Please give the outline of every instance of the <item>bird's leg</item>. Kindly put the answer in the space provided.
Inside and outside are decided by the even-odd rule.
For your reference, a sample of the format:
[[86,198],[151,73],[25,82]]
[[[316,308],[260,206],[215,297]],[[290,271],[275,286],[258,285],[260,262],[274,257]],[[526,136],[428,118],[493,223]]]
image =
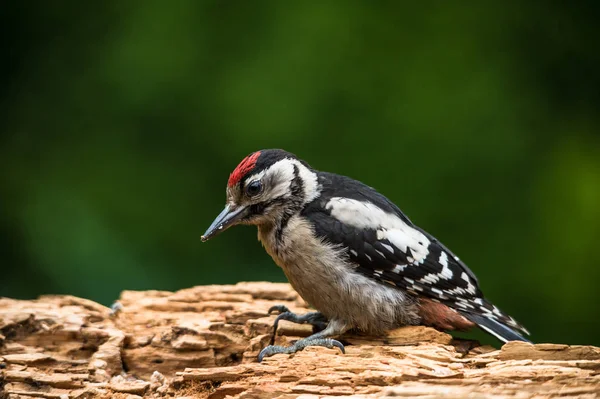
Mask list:
[[291,312],[285,305],[277,305],[269,308],[268,314],[272,314],[274,312],[278,312],[279,314],[275,320],[273,327],[273,335],[270,344],[273,345],[274,343],[278,326],[280,320],[290,321],[299,324],[311,324],[313,327],[313,334],[323,330],[327,327],[327,318],[319,312],[311,312],[301,315]]
[[309,346],[320,346],[330,348],[338,347],[342,353],[345,353],[344,345],[338,341],[329,337],[342,334],[350,328],[345,323],[335,320],[330,320],[325,329],[310,336],[297,341],[288,347],[270,345],[264,348],[258,355],[258,361],[261,362],[265,357],[269,357],[276,354],[291,354],[300,351]]

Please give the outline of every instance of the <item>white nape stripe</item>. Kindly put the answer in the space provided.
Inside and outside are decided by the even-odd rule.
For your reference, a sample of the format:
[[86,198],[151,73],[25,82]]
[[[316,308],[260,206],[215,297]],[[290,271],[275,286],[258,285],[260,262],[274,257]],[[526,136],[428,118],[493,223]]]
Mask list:
[[299,175],[303,182],[304,187],[305,201],[306,203],[310,202],[316,198],[320,194],[321,188],[319,187],[317,174],[313,172],[297,160],[293,159],[292,161],[296,167],[297,166],[299,171]]
[[409,247],[415,262],[422,263],[429,252],[428,248],[430,241],[423,233],[406,223],[399,217],[394,214],[388,213],[377,206],[369,202],[340,197],[332,197],[326,205],[326,209],[330,210],[332,216],[342,222],[358,228],[368,228],[377,230],[377,239],[381,240],[386,239],[401,251],[407,253]]
[[447,252],[442,251],[440,256],[439,261],[443,268],[440,274],[441,277],[448,280],[452,279],[453,275],[453,274],[452,270],[448,267],[448,257],[446,253]]

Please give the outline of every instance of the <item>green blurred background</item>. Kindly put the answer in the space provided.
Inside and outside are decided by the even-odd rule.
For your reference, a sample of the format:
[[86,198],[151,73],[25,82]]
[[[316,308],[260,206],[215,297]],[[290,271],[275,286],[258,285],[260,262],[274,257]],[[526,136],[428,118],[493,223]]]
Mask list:
[[375,187],[399,205],[411,219],[444,242],[476,272],[487,297],[531,329],[534,341],[600,345],[599,285],[600,281],[600,115],[599,2],[423,2],[419,3],[350,1],[177,1],[5,2],[0,13],[2,49],[0,68],[0,202],[0,296],[31,298],[47,293],[67,293],[110,304],[125,289],[175,290],[195,285],[253,280],[286,281],[284,276],[257,242],[255,228],[238,227],[203,245],[198,238],[223,206],[227,175],[246,154],[261,148],[283,148],[297,154],[316,168],[348,175]]

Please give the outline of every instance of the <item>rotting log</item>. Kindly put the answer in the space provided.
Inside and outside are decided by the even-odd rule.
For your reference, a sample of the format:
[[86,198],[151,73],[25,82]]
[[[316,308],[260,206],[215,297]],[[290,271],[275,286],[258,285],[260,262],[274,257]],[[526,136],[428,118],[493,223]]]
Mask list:
[[[551,344],[508,343],[498,350],[488,346],[479,346],[471,341],[453,340],[450,335],[425,327],[406,327],[392,331],[385,337],[345,335],[340,339],[347,344],[345,356],[336,349],[310,348],[293,355],[277,355],[258,364],[255,357],[270,339],[274,317],[266,314],[272,305],[283,304],[297,312],[308,312],[306,304],[287,284],[259,283],[241,283],[236,285],[200,286],[172,293],[163,291],[123,292],[119,301],[121,309],[117,312],[89,300],[68,296],[43,296],[36,300],[0,299],[0,398],[20,399],[31,398],[138,398],[142,397],[197,398],[317,398],[331,396],[374,398],[398,396],[419,398],[450,397],[504,398],[595,397],[600,394],[600,347]],[[285,344],[311,333],[311,326],[281,322],[276,342]]]

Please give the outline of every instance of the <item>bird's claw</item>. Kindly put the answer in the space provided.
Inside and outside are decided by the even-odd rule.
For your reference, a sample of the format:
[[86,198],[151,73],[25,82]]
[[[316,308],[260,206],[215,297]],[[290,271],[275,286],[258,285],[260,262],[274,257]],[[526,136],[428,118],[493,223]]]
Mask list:
[[312,312],[301,315],[296,314],[292,312],[285,305],[274,305],[268,311],[269,316],[275,312],[279,312],[273,324],[273,334],[270,342],[270,346],[274,344],[279,322],[282,320],[290,321],[294,323],[303,324],[311,324],[313,327],[313,333],[316,333],[325,329],[327,325],[327,320],[320,312]]
[[336,347],[340,350],[342,354],[345,354],[345,349],[343,344],[335,339],[327,338],[311,338],[309,337],[295,342],[293,345],[286,347],[282,346],[270,345],[264,348],[258,355],[258,363],[262,362],[265,357],[269,357],[278,354],[291,354],[300,351],[309,346],[319,346],[332,349],[332,348]]
[[270,315],[274,313],[274,312],[278,312],[279,314],[286,313],[292,313],[289,309],[289,308],[284,305],[276,305],[269,308],[268,313]]

